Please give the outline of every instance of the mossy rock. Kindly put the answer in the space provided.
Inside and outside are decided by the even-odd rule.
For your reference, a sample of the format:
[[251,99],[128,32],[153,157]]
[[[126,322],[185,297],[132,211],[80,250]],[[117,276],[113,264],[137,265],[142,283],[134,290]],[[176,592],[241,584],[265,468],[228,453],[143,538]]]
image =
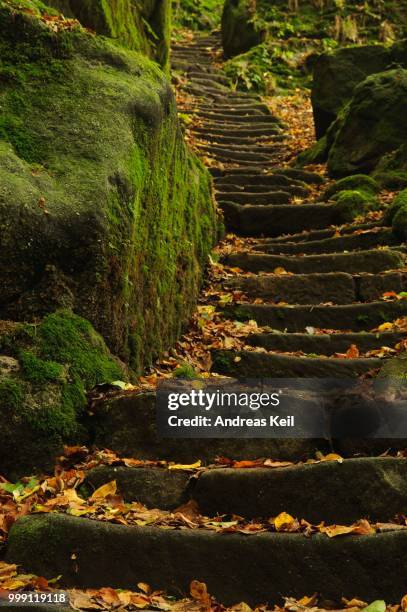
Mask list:
[[391,49],[387,48],[383,45],[364,45],[347,47],[321,54],[313,63],[312,103],[316,133],[317,138],[321,138],[338,115],[338,111],[351,99],[356,86],[371,74],[384,71],[393,62]]
[[396,150],[407,141],[407,124],[403,119],[407,102],[407,70],[399,68],[375,74],[367,78],[355,88],[353,98],[345,110],[331,147],[328,159],[328,170],[332,176],[339,177],[351,174],[372,172],[378,164],[382,156]]
[[222,42],[225,56],[229,58],[245,52],[256,45],[260,44],[264,38],[265,32],[256,25],[255,18],[256,13],[255,4],[249,0],[226,0],[224,5],[222,17]]
[[302,166],[309,164],[323,163],[327,161],[328,153],[327,139],[326,135],[321,138],[312,146],[299,154],[296,159],[296,165]]
[[374,178],[379,182],[382,187],[390,189],[402,189],[407,187],[407,144],[405,144],[394,151],[382,157],[373,174]]
[[394,234],[401,240],[406,241],[407,239],[407,189],[405,189],[399,193],[388,210],[385,218],[386,222],[391,223]]
[[366,213],[370,210],[377,208],[377,200],[371,193],[367,193],[362,190],[354,190],[348,189],[338,192],[335,196],[336,203],[335,205],[338,215],[338,221],[343,223],[350,222],[358,216]]
[[3,246],[0,253],[1,319],[33,320],[61,307],[70,307],[93,324],[115,354],[139,371],[175,341],[194,308],[208,254],[217,238],[216,216],[209,174],[185,146],[178,121],[174,97],[169,83],[157,65],[138,53],[124,49],[106,39],[95,37],[78,28],[56,33],[34,15],[17,12],[6,5],[0,5],[0,105],[0,226]]
[[171,0],[140,0],[136,3],[130,0],[47,0],[43,3],[60,10],[65,16],[77,18],[83,26],[110,38],[131,49],[142,52],[158,62],[164,67],[168,66],[169,56],[171,8]]
[[323,199],[329,199],[331,198],[340,192],[350,190],[358,191],[375,196],[378,192],[380,188],[377,182],[370,176],[361,174],[357,174],[338,180],[327,188],[323,195]]
[[0,322],[0,427],[3,437],[0,452],[0,473],[12,479],[33,471],[51,469],[56,455],[61,453],[63,443],[79,443],[85,441],[87,434],[81,422],[87,402],[86,391],[101,383],[122,380],[127,376],[126,370],[120,362],[111,355],[103,340],[89,322],[67,310],[62,310],[49,315],[37,324]]

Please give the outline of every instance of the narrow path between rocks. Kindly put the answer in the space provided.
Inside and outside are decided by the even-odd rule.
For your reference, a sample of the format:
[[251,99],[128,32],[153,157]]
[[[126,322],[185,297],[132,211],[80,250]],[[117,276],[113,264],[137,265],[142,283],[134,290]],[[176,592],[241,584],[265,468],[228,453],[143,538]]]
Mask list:
[[[186,121],[189,140],[209,167],[214,179],[216,200],[223,212],[228,236],[219,248],[220,262],[212,266],[210,287],[203,295],[200,310],[202,330],[208,317],[213,327],[206,325],[203,342],[205,348],[211,350],[211,357],[205,359],[193,345],[202,346],[193,330],[178,346],[171,359],[163,364],[171,366],[182,357],[203,372],[211,366],[212,373],[237,376],[268,377],[343,377],[375,373],[381,366],[384,358],[396,352],[405,335],[406,300],[396,300],[396,294],[406,288],[405,248],[398,243],[390,228],[383,225],[382,213],[375,212],[348,224],[335,203],[323,195],[328,181],[322,174],[293,168],[281,163],[290,144],[288,129],[261,98],[230,90],[228,81],[219,68],[220,42],[218,33],[173,46],[173,68],[183,74],[178,94],[181,115]],[[247,326],[236,328],[231,321],[245,321]],[[223,312],[215,314],[206,304],[214,305]]]

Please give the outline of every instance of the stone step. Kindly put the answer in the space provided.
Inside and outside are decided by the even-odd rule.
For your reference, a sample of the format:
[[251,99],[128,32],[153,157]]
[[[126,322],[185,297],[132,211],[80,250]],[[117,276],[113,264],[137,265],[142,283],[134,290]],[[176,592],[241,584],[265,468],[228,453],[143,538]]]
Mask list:
[[230,185],[236,185],[244,187],[248,185],[257,187],[281,185],[285,186],[292,185],[307,187],[305,183],[280,174],[265,174],[257,172],[252,174],[242,174],[232,173],[221,176],[215,179],[215,184],[219,190],[226,188]]
[[221,207],[223,202],[230,203],[239,204],[243,206],[250,205],[260,205],[269,206],[285,204],[289,204],[292,200],[293,194],[284,190],[272,191],[272,190],[265,193],[254,193],[238,191],[234,192],[216,192],[216,199]]
[[247,193],[238,191],[236,192],[227,192],[225,193],[217,192],[216,197],[220,207],[224,203],[229,204],[227,203],[239,204],[243,206],[249,206],[253,205],[262,206],[274,206],[277,204],[288,204],[291,202],[293,195],[287,191],[282,191],[272,191],[265,193]]
[[211,371],[220,374],[240,378],[349,378],[354,378],[369,371],[380,368],[384,362],[378,358],[357,358],[353,359],[321,357],[299,357],[274,353],[269,353],[246,351],[213,350],[212,354],[213,362]]
[[198,135],[206,135],[208,134],[216,136],[238,136],[251,138],[272,136],[277,135],[281,135],[281,128],[275,124],[271,124],[268,126],[260,128],[249,128],[235,129],[231,130],[224,127],[222,123],[217,128],[210,125],[206,127],[194,126],[192,131]]
[[265,166],[271,163],[278,152],[277,147],[274,154],[265,154],[248,151],[239,151],[227,149],[219,149],[212,147],[207,147],[207,154],[220,161],[227,162],[256,163],[260,163]]
[[272,237],[281,235],[290,232],[295,232],[326,227],[338,220],[337,208],[331,204],[308,204],[295,206],[293,214],[289,214],[291,210],[286,205],[274,206],[254,205],[244,206],[230,202],[225,202],[220,205],[223,211],[227,230],[242,236],[256,237],[265,236]]
[[252,304],[246,303],[236,306],[231,306],[223,310],[224,314],[228,319],[247,320],[256,320],[258,324],[278,330],[293,332],[304,332],[307,326],[324,329],[347,330],[359,331],[363,330],[368,331],[384,323],[407,315],[407,300],[392,302],[384,302],[380,301],[363,304],[329,305],[309,305],[283,306],[264,304]]
[[260,146],[262,142],[266,143],[275,142],[281,142],[287,138],[282,134],[273,132],[270,136],[259,137],[245,136],[237,137],[239,136],[223,135],[203,132],[199,134],[199,140],[210,142],[216,144],[222,144],[248,147],[249,145]]
[[349,234],[316,240],[296,242],[287,242],[278,243],[274,242],[266,243],[264,241],[255,246],[256,249],[267,253],[292,254],[305,254],[330,253],[360,249],[364,249],[381,245],[397,245],[398,241],[390,228],[384,227],[378,231],[373,231],[360,234]]
[[275,274],[269,275],[244,276],[238,275],[226,280],[224,286],[227,291],[239,290],[252,297],[270,300],[276,303],[283,302],[294,304],[319,304],[327,302],[332,302],[336,304],[347,304],[357,301],[356,284],[353,275],[341,272],[319,273],[288,275],[279,275]]
[[226,151],[257,153],[272,154],[280,149],[280,145],[270,144],[245,143],[241,142],[240,146],[233,143],[228,146],[222,144],[212,143],[203,143],[199,145],[202,149],[207,150],[211,152],[215,152],[222,153]]
[[[248,185],[245,187],[242,185],[236,185],[227,183],[223,184],[215,185],[216,191],[222,196],[221,199],[226,200],[228,195],[234,193],[245,194],[266,195],[272,193],[276,190],[276,187],[281,187],[283,191],[287,192],[293,195],[296,195],[300,197],[305,197],[309,196],[309,189],[300,185],[295,185],[287,183],[285,186],[277,183],[273,185]],[[259,250],[261,249],[266,252],[261,243],[259,243]]]
[[256,115],[247,115],[244,113],[237,113],[233,115],[205,112],[203,111],[198,113],[200,117],[208,119],[208,127],[215,125],[230,126],[231,131],[234,127],[238,130],[242,125],[246,126],[250,126],[252,125],[258,128],[266,127],[270,124],[278,124],[279,122],[277,118],[272,115],[266,115],[262,114]]
[[225,102],[224,104],[216,103],[209,105],[205,103],[199,105],[199,109],[203,111],[210,112],[221,112],[224,114],[229,114],[233,115],[237,113],[244,114],[257,114],[270,115],[270,110],[266,105],[259,103],[248,103],[244,105],[243,102],[237,105],[235,104]]
[[230,82],[228,78],[220,74],[198,71],[192,70],[188,72],[188,78],[194,80],[201,79],[206,76],[210,81],[219,83],[229,86]]
[[303,518],[312,523],[317,524],[324,521],[328,524],[350,524],[362,518],[383,522],[393,520],[397,514],[404,513],[407,506],[407,461],[403,459],[378,457],[346,459],[341,463],[334,461],[325,461],[320,463],[277,468],[263,468],[237,469],[229,468],[208,470],[201,475],[192,489],[191,497],[198,502],[201,513],[207,516],[214,516],[218,514],[237,515],[252,519],[276,516],[282,512],[286,512],[297,518]]
[[338,271],[352,273],[363,272],[376,273],[384,270],[402,268],[405,262],[405,256],[397,251],[388,249],[374,249],[363,251],[358,251],[350,253],[334,253],[298,256],[282,255],[275,255],[256,253],[239,252],[228,255],[222,261],[227,265],[240,268],[245,271],[256,272],[273,272],[276,268],[281,267],[288,272],[303,274],[318,272],[334,272]]
[[62,574],[64,585],[82,588],[98,588],[107,584],[113,588],[134,589],[135,584],[143,582],[171,594],[188,593],[192,579],[204,582],[211,594],[227,606],[243,601],[252,606],[262,602],[275,602],[288,592],[293,598],[316,592],[329,599],[338,601],[343,597],[350,599],[355,596],[355,582],[357,578],[357,597],[367,601],[381,599],[397,602],[405,595],[407,531],[397,530],[363,536],[353,535],[331,538],[323,534],[306,537],[301,534],[279,533],[261,533],[254,535],[231,533],[218,534],[204,529],[190,529],[178,530],[118,525],[60,514],[29,515],[18,520],[11,529],[6,557],[7,562],[22,565],[27,572],[49,577]]
[[326,181],[321,175],[315,172],[299,169],[287,167],[282,168],[275,168],[273,172],[279,173],[298,180],[311,184],[322,184]]
[[[107,482],[116,481],[119,492],[127,502],[138,502],[150,508],[173,510],[192,499],[198,503],[200,512],[205,516],[228,515],[236,514],[247,519],[266,519],[284,512],[316,524],[320,522],[350,524],[362,518],[383,522],[393,520],[396,515],[404,513],[407,506],[407,462],[405,458],[382,457],[368,457],[307,464],[296,464],[287,467],[273,468],[215,468],[202,472],[198,478],[190,476],[188,472],[177,472],[162,468],[134,468],[123,466],[99,466],[87,473],[85,484],[80,493],[89,495]],[[359,485],[364,482],[362,491]]]
[[126,502],[131,502],[135,501],[144,505],[149,508],[159,508],[163,510],[174,510],[191,499],[195,479],[191,477],[191,472],[178,470],[169,470],[165,468],[151,468],[101,465],[89,471],[81,489],[83,495],[89,496],[98,488],[108,482],[116,480],[118,491]]
[[97,405],[90,419],[89,426],[93,432],[93,439],[96,447],[112,449],[121,456],[147,460],[167,459],[184,464],[192,464],[199,459],[206,463],[213,463],[217,455],[243,460],[264,457],[277,457],[282,460],[296,461],[314,457],[317,449],[327,452],[329,448],[327,441],[310,439],[265,439],[253,438],[249,439],[215,438],[206,439],[192,438],[164,438],[158,435],[156,424],[156,397],[154,393],[134,393],[127,396],[112,398]]
[[[287,234],[282,236],[260,240],[258,242],[266,245],[270,245],[293,242],[306,244],[308,242],[331,238],[335,237],[338,227],[332,225],[331,227],[322,229],[308,231],[292,234]],[[364,223],[360,224],[352,223],[346,226],[340,226],[339,229],[342,236],[352,234],[357,230],[376,230],[385,226],[383,226],[376,223]]]
[[404,333],[389,332],[379,333],[373,333],[362,332],[356,333],[315,334],[303,333],[257,333],[249,335],[246,340],[246,344],[253,346],[262,347],[269,351],[294,352],[300,350],[307,354],[312,354],[325,355],[329,356],[335,353],[345,353],[352,345],[356,345],[361,353],[380,348],[384,346],[389,347],[393,347],[405,337]]

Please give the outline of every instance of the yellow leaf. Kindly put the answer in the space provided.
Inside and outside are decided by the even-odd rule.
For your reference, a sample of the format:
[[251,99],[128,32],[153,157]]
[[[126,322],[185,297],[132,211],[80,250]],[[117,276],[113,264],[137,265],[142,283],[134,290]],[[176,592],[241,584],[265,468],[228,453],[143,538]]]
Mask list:
[[315,593],[311,596],[305,596],[298,600],[298,604],[299,604],[306,607],[310,606],[314,606],[317,600],[319,594]]
[[378,328],[377,327],[378,331],[387,331],[392,329],[393,328],[393,324],[389,322],[388,322],[381,324]]
[[90,499],[90,501],[102,500],[106,498],[107,496],[111,495],[115,495],[117,490],[117,484],[115,480],[114,480],[98,488],[89,499]]
[[177,464],[169,465],[168,468],[170,470],[191,470],[200,468],[202,464],[201,460],[198,460],[198,461],[192,464]]
[[273,273],[277,275],[284,275],[289,274],[283,267],[279,266],[274,269]]
[[294,517],[293,517],[289,514],[285,512],[281,512],[274,520],[274,525],[277,531],[283,530],[283,529],[288,527],[294,523],[295,519]]

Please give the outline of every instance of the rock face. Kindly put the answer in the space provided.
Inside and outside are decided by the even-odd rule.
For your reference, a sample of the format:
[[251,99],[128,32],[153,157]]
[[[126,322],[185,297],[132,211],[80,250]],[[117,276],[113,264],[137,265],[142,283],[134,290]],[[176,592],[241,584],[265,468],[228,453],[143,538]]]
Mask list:
[[90,321],[107,342],[112,352],[139,370],[164,348],[173,343],[193,308],[207,254],[215,240],[215,213],[210,192],[210,179],[200,162],[188,152],[182,140],[172,89],[159,68],[141,55],[89,34],[79,27],[67,28],[56,20],[56,32],[48,26],[41,12],[26,14],[7,5],[0,8],[1,89],[0,148],[0,216],[1,238],[0,269],[0,318],[24,321],[43,316],[59,307],[71,308]]
[[399,119],[404,116],[407,100],[407,70],[400,68],[371,75],[359,84],[354,91],[354,95],[351,101],[335,124],[335,136],[328,156],[328,169],[332,176],[343,176],[361,172],[369,173],[376,167],[381,157],[401,147],[407,138],[407,125]]
[[55,8],[68,17],[75,17],[86,27],[100,34],[116,39],[127,47],[144,53],[157,61],[163,66],[167,66],[169,56],[171,4],[170,0],[142,0],[136,3],[129,0],[115,0],[107,2],[100,0],[48,0],[47,4]]
[[222,17],[222,42],[225,56],[229,58],[247,51],[252,47],[262,42],[265,33],[257,27],[253,20],[256,13],[255,6],[250,0],[226,0],[224,6]]
[[384,71],[394,60],[392,50],[381,45],[365,45],[367,46],[346,47],[331,53],[324,53],[318,56],[313,65],[312,102],[316,135],[317,139],[321,138],[336,118],[339,111],[352,96],[355,86],[371,74]]

